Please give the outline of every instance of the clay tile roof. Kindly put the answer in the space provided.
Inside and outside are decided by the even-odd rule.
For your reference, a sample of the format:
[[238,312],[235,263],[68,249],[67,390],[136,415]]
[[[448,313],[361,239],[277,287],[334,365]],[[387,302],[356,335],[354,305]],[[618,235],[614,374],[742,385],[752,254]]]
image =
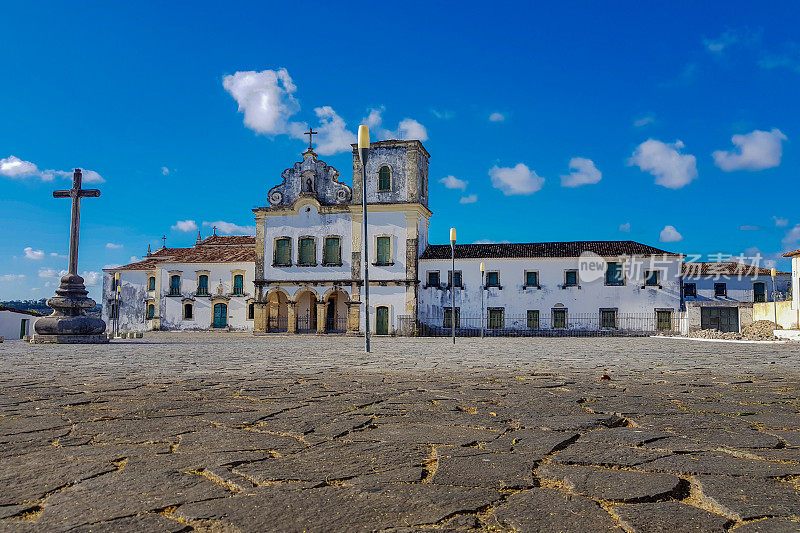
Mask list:
[[152,270],[162,263],[212,263],[255,262],[255,236],[213,236],[190,248],[162,248],[154,252],[143,260],[116,268],[104,269],[106,271],[143,270]]
[[783,254],[783,257],[795,257],[800,256],[800,249],[797,250],[791,251],[790,251]]
[[202,240],[199,244],[199,246],[255,246],[255,236],[249,235],[231,235],[227,236],[213,235]]
[[[682,269],[683,276],[712,276],[716,275],[735,276],[741,275],[744,276],[765,275],[769,276],[771,272],[769,268],[757,267],[738,262],[688,262],[683,264]],[[791,275],[787,272],[777,271],[776,274],[781,275]]]
[[[591,252],[603,257],[612,257],[626,255],[662,255],[679,256],[680,254],[669,252],[633,241],[573,241],[569,242],[511,243],[473,244],[455,245],[455,257],[463,259],[468,258],[478,259],[487,258],[513,258],[578,257],[585,252]],[[451,245],[429,245],[420,259],[449,259],[451,255]]]

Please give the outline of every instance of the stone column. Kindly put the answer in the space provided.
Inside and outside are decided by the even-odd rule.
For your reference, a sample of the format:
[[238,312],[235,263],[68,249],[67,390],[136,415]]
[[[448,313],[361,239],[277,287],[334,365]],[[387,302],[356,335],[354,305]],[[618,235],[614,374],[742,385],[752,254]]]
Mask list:
[[262,302],[254,302],[254,332],[258,332],[263,333],[267,331],[267,323],[268,307],[266,303]]
[[360,309],[361,301],[351,301],[346,303],[348,308],[347,325],[347,335],[358,335],[360,332]]
[[326,312],[327,304],[321,301],[316,303],[317,322],[317,326],[316,330],[318,334],[324,334],[326,331]]
[[291,334],[297,333],[297,326],[296,309],[297,303],[292,301],[288,301],[287,318],[287,332]]

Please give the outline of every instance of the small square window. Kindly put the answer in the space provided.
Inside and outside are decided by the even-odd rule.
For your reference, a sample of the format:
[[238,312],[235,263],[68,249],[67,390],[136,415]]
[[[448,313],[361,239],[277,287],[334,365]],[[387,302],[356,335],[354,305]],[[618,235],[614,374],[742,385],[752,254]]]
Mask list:
[[526,271],[525,276],[525,285],[530,287],[531,286],[538,287],[539,285],[538,276],[538,272],[534,271]]
[[577,270],[565,270],[565,286],[578,286],[578,274]]
[[489,308],[488,311],[488,327],[491,329],[502,329],[504,326],[504,309],[500,308]]
[[608,262],[607,267],[605,279],[605,284],[614,286],[623,285],[624,283],[622,264],[618,262]]
[[696,285],[695,283],[685,283],[684,286],[684,297],[686,298],[690,298],[688,297],[694,298],[697,296]]
[[439,271],[427,271],[427,287],[440,287],[440,275]]
[[600,310],[601,329],[617,329],[617,310]]
[[[444,310],[443,327],[449,330],[452,326],[452,307],[445,307]],[[460,307],[455,307],[455,327],[460,329]]]
[[527,328],[532,329],[539,329],[539,310],[527,310]]
[[646,270],[645,273],[645,286],[656,286],[660,285],[660,272],[656,270]]
[[668,331],[673,329],[672,320],[672,312],[664,310],[657,310],[656,313],[656,322],[658,331]]
[[499,272],[495,271],[491,272],[486,272],[486,287],[499,287],[500,284],[499,279]]
[[[452,271],[448,271],[448,286],[452,287],[453,286],[460,288],[463,288],[462,281],[462,271],[455,271],[454,276]],[[454,282],[453,280],[454,277]]]
[[715,283],[714,286],[715,297],[725,297],[727,296],[727,292],[726,283]]

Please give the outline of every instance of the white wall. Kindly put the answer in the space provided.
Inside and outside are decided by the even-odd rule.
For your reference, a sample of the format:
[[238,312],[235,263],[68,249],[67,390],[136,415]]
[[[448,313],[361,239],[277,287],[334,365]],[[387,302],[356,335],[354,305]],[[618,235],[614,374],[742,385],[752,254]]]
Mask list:
[[20,340],[21,321],[26,321],[26,335],[33,335],[34,331],[33,324],[38,317],[22,313],[6,310],[0,310],[0,336],[4,337],[4,342]]
[[[320,214],[315,205],[305,205],[300,208],[299,214],[284,216],[268,216],[265,220],[264,259],[264,280],[333,280],[350,279],[352,275],[352,223],[349,213]],[[325,236],[340,236],[341,243],[342,266],[322,266],[324,240]],[[273,267],[275,239],[280,237],[290,237],[292,242],[292,267]],[[316,236],[316,252],[317,266],[298,266],[299,238],[303,236]]]
[[800,255],[795,257],[791,258],[792,278],[791,285],[792,283],[792,309],[800,310]]
[[[755,282],[763,282],[765,286],[767,301],[772,301],[772,281],[770,275],[748,276],[742,276],[739,280],[737,276],[722,277],[724,276],[688,276],[684,277],[684,283],[695,283],[697,291],[697,298],[686,298],[686,301],[721,301],[744,302],[753,302],[753,287]],[[775,279],[775,290],[779,292],[784,293],[788,291],[790,280],[790,275],[778,275]],[[714,287],[715,283],[726,283],[727,298],[715,297]]]
[[[505,308],[505,317],[524,317],[529,310],[539,310],[540,318],[549,320],[552,308],[565,307],[569,315],[584,315],[599,316],[600,309],[616,309],[619,314],[654,314],[656,309],[671,310],[676,314],[680,308],[680,262],[678,258],[667,260],[659,257],[654,265],[649,258],[633,260],[623,257],[614,260],[624,262],[625,282],[624,286],[605,286],[604,278],[589,282],[579,280],[579,287],[563,287],[565,270],[579,268],[577,258],[483,259],[487,271],[499,271],[501,288],[488,288],[485,293],[485,308],[494,307]],[[451,264],[450,260],[421,260],[420,265],[419,318],[436,317],[431,323],[440,326],[444,307],[449,307],[452,293],[448,289],[426,288],[428,270],[439,270],[441,286],[446,287]],[[457,259],[455,268],[462,271],[463,289],[455,289],[456,307],[460,307],[462,320],[468,317],[481,317],[481,290],[480,259]],[[644,269],[661,269],[661,288],[644,287]],[[526,270],[538,271],[541,289],[530,287],[523,290]],[[643,268],[630,268],[637,263]]]

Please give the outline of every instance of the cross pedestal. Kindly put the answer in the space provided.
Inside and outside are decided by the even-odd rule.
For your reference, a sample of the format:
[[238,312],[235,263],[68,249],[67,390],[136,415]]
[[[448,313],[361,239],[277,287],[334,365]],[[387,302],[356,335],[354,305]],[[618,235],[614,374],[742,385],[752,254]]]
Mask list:
[[38,319],[34,325],[35,333],[33,343],[53,343],[76,344],[107,343],[108,339],[105,333],[106,324],[102,319],[86,316],[86,310],[94,308],[97,303],[89,297],[82,277],[78,275],[78,250],[80,215],[80,200],[85,197],[100,197],[100,191],[95,189],[81,190],[82,173],[80,169],[75,169],[73,177],[73,187],[69,190],[54,191],[53,196],[57,198],[72,198],[72,208],[68,273],[61,278],[59,288],[55,291],[56,295],[47,301],[47,305],[55,310],[52,314]]

